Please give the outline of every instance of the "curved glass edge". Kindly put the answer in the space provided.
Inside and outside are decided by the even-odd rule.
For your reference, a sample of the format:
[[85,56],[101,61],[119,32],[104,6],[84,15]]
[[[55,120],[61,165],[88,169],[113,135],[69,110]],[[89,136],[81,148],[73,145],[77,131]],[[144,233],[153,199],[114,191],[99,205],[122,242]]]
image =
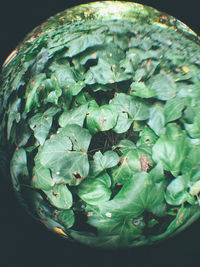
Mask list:
[[17,47],[7,58],[3,64],[2,69],[8,65],[17,55],[19,50],[27,43],[31,43],[32,42],[43,33],[50,31],[60,26],[74,24],[86,21],[98,20],[115,19],[125,19],[145,23],[157,25],[159,27],[173,28],[174,30],[182,33],[185,37],[190,39],[200,44],[200,37],[191,29],[185,24],[172,16],[148,6],[132,2],[112,1],[102,1],[100,2],[93,2],[72,7],[61,12],[51,17],[31,31],[25,38]]

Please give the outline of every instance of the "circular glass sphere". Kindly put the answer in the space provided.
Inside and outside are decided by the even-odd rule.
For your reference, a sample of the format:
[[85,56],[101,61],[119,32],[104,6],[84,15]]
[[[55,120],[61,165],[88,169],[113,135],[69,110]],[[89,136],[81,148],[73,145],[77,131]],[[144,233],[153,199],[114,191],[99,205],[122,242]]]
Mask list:
[[31,32],[18,46],[5,61],[1,77],[0,106],[0,145],[10,159],[10,173],[12,184],[20,201],[29,213],[51,230],[66,239],[101,248],[116,249],[152,244],[172,236],[188,226],[200,216],[199,198],[200,186],[200,121],[198,115],[200,111],[200,54],[199,37],[183,23],[173,17],[147,6],[129,2],[107,1],[90,3],[68,9],[50,18]]

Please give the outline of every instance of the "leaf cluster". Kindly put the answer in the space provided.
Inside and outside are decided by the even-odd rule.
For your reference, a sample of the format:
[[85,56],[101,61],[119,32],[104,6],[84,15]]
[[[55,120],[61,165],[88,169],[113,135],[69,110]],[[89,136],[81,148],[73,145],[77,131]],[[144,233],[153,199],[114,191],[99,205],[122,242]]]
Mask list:
[[74,239],[87,244],[112,248],[129,247],[153,242],[178,232],[188,222],[199,216],[200,168],[200,122],[198,116],[200,103],[199,46],[171,28],[159,28],[152,23],[141,25],[138,21],[120,20],[91,21],[76,24],[72,27],[62,25],[50,31],[45,31],[33,40],[27,40],[17,55],[3,70],[0,97],[0,143],[7,142],[13,155],[10,166],[12,181],[15,189],[35,215],[51,229],[69,239]]

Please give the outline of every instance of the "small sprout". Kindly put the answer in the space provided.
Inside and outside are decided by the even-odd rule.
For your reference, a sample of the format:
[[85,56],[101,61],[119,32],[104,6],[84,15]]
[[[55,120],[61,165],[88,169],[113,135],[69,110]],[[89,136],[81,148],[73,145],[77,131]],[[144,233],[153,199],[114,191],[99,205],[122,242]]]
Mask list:
[[88,212],[87,215],[89,217],[93,215],[93,212]]

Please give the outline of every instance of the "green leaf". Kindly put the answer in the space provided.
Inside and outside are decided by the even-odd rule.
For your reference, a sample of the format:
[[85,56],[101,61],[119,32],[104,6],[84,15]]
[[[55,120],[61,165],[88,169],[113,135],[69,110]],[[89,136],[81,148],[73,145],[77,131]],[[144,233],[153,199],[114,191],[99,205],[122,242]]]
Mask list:
[[111,168],[117,165],[119,161],[119,157],[116,152],[112,151],[107,151],[103,154],[99,151],[94,154],[93,160],[90,165],[90,173],[92,176],[96,176],[103,171],[109,168]]
[[88,110],[87,119],[87,127],[91,134],[93,134],[99,131],[106,131],[112,129],[116,125],[117,119],[117,113],[114,113],[112,109],[109,105],[104,105],[99,107],[95,105],[90,105]]
[[75,83],[72,82],[67,84],[67,86],[65,90],[68,90],[72,96],[74,96],[78,95],[81,91],[86,85],[85,82],[81,81],[79,81]]
[[141,147],[130,147],[130,150],[126,149],[123,154],[120,158],[120,165],[112,169],[112,176],[115,183],[124,184],[125,182],[130,180],[135,173],[142,171],[147,171],[152,164],[151,153],[149,149],[143,146],[139,146]]
[[182,111],[185,105],[185,100],[177,97],[176,97],[167,101],[164,107],[164,111],[165,123],[166,123],[179,119],[182,115]]
[[57,134],[52,135],[50,139],[46,141],[42,149],[40,159],[41,163],[44,167],[49,168],[55,173],[60,176],[64,179],[65,183],[76,185],[80,183],[82,179],[88,175],[89,169],[88,157],[86,152],[90,143],[91,137],[87,129],[84,129],[77,125],[67,125],[67,126],[58,130]]
[[190,194],[194,196],[197,196],[199,194],[200,190],[200,180],[196,182],[190,187]]
[[163,182],[158,183],[154,183],[151,178],[149,174],[145,172],[139,172],[135,174],[126,182],[118,193],[111,200],[101,204],[99,208],[102,215],[106,215],[108,217],[116,217],[125,219],[128,218],[135,218],[141,215],[144,211],[146,209],[150,211],[164,200],[164,187]]
[[28,84],[27,83],[25,98],[26,96],[25,113],[25,114],[29,112],[32,108],[33,107],[37,106],[38,108],[40,105],[39,92],[42,90],[44,90],[45,86],[46,75],[43,73],[36,75],[35,77],[30,80]]
[[17,97],[16,98],[13,102],[13,103],[9,105],[9,109],[7,125],[7,139],[9,140],[12,127],[14,121],[17,120],[15,121],[19,122],[18,118],[19,114],[19,109],[21,105],[21,99]]
[[50,168],[51,167],[53,166],[54,161],[59,161],[63,158],[64,158],[66,152],[72,149],[72,144],[67,134],[66,129],[67,128],[63,128],[56,134],[51,136],[45,143],[41,151],[41,155],[40,158],[42,165],[43,165]]
[[97,65],[90,68],[86,74],[86,78],[85,80],[86,84],[93,84],[97,83],[105,85],[106,84],[110,83],[114,83],[115,82],[114,78],[115,79],[113,71],[111,69],[111,65],[105,60],[101,58],[100,58]]
[[187,154],[188,147],[188,143],[187,138],[185,132],[180,129],[179,127],[174,124],[168,124],[166,128],[166,135],[162,135],[155,144],[152,149],[152,157],[154,161],[158,163],[160,161],[162,162],[163,166],[166,171],[171,171],[172,175],[177,176],[179,173],[181,169],[181,165]]
[[58,100],[61,95],[62,95],[62,91],[57,75],[56,77],[56,72],[52,74],[50,79],[48,79],[45,81],[45,85],[47,93],[47,97],[45,94],[44,97],[44,103],[52,103],[56,105],[58,105]]
[[78,38],[77,38],[73,40],[68,43],[68,47],[69,47],[67,51],[64,56],[66,57],[67,56],[72,57],[78,54],[79,54],[84,51],[88,48],[99,45],[101,45],[104,43],[105,35],[99,34],[83,34],[83,35]]
[[140,132],[138,141],[137,142],[137,146],[144,145],[146,144],[147,146],[151,146],[155,144],[158,138],[158,137],[151,128],[147,127],[144,127],[142,131]]
[[190,177],[191,182],[195,182],[199,180],[200,180],[200,149],[199,145],[193,145],[189,152],[187,154],[183,162],[181,172],[183,172],[181,173]]
[[141,61],[141,60],[138,54],[133,51],[130,48],[126,53],[126,58],[121,60],[120,63],[120,67],[124,68],[125,69],[125,73],[134,73],[137,69],[138,66]]
[[77,193],[79,197],[87,203],[89,204],[96,205],[109,200],[112,192],[110,191],[111,181],[109,175],[106,173],[105,173],[101,175],[96,177],[97,178],[88,178],[85,180],[79,185]]
[[128,114],[126,113],[119,112],[116,125],[115,126],[113,129],[114,132],[119,134],[122,133],[127,132],[130,127],[132,123],[132,119],[129,119]]
[[53,82],[54,84],[56,82],[58,86],[62,89],[65,89],[68,85],[70,83],[74,83],[76,82],[75,77],[75,73],[74,75],[73,69],[70,65],[68,61],[67,60],[63,63],[65,64],[58,64],[58,63],[54,61],[50,66],[49,68],[52,73],[51,78],[51,84],[49,85],[53,86]]
[[104,85],[107,84],[129,80],[131,77],[122,70],[118,65],[116,60],[109,62],[109,59],[107,58],[102,58],[100,57],[96,66],[90,67],[90,68],[86,74],[85,79],[85,83],[88,84],[96,84],[96,83]]
[[148,118],[149,112],[149,106],[143,101],[135,97],[122,93],[118,93],[118,95],[117,93],[113,99],[112,98],[109,105],[112,107],[113,111],[120,111],[123,113],[127,113],[132,120],[145,120]]
[[81,106],[68,111],[64,111],[59,118],[58,122],[61,127],[65,127],[67,125],[72,124],[76,124],[82,127],[85,119],[88,108],[88,104],[83,104]]
[[159,103],[155,103],[150,109],[148,124],[155,133],[159,136],[165,133],[165,121],[164,110],[163,106]]
[[49,169],[44,167],[40,162],[40,154],[37,154],[34,160],[35,164],[32,171],[33,175],[31,183],[33,187],[38,188],[36,189],[48,190],[52,189],[52,188],[55,184],[55,182],[54,182]]
[[88,148],[90,144],[91,138],[91,136],[88,130],[79,126],[80,125],[73,124],[71,125],[67,125],[66,127],[62,128],[61,127],[61,131],[65,132],[65,134],[69,137],[71,141],[73,146],[73,150],[83,152],[87,152]]
[[162,72],[158,74],[153,76],[150,79],[147,85],[149,89],[154,90],[158,99],[161,100],[168,100],[173,98],[176,94],[176,86],[174,81],[172,77],[164,72]]
[[133,82],[131,85],[131,90],[130,94],[136,96],[143,98],[150,98],[156,96],[156,92],[154,90],[150,89],[146,86],[144,82]]
[[11,136],[14,135],[15,140],[15,144],[17,147],[21,147],[26,145],[29,139],[32,134],[32,132],[27,123],[23,120],[22,119],[19,123],[12,125],[15,126],[13,130],[12,128],[11,135]]
[[184,175],[180,176],[179,176],[172,180],[168,186],[167,186],[165,198],[168,204],[177,206],[182,204],[183,203],[187,200],[188,192],[187,193],[188,181],[188,177]]
[[69,209],[72,205],[72,195],[70,191],[69,190],[66,185],[62,184],[60,185],[56,185],[50,190],[43,190],[51,204],[57,208],[62,209]]
[[[108,217],[104,215],[99,216],[99,215],[92,212],[90,213],[93,215],[88,217],[88,223],[94,227],[96,227],[98,231],[99,237],[99,242],[101,242],[101,239],[105,238],[105,236],[109,238],[112,245],[111,247],[120,247],[127,246],[131,243],[130,242],[136,239],[142,235],[142,231],[139,227],[134,225],[132,218],[127,219],[125,218],[112,217]],[[109,212],[106,214],[110,214]]]
[[184,124],[185,129],[188,133],[191,138],[200,138],[200,122],[199,117],[197,114],[194,118],[194,123],[191,124],[185,123]]
[[48,116],[44,113],[37,113],[37,114],[30,118],[29,120],[29,124],[30,128],[34,131],[34,135],[36,139],[40,142],[41,145],[43,145],[49,133],[50,127],[51,129],[52,121],[52,116]]
[[113,149],[118,149],[124,154],[130,151],[131,150],[136,148],[135,144],[131,141],[129,140],[120,140],[118,144],[115,146],[113,146]]
[[31,68],[31,74],[32,76],[37,75],[41,73],[45,67],[45,66],[49,59],[49,53],[48,49],[47,49],[43,47],[41,50],[34,59],[34,62]]
[[27,179],[29,176],[28,168],[27,167],[27,158],[26,151],[22,148],[18,148],[20,149],[16,149],[11,160],[10,165],[10,170],[11,176],[14,186],[16,190],[20,190],[20,183],[22,179]]
[[57,218],[60,224],[61,224],[67,229],[71,228],[74,224],[75,223],[75,219],[74,212],[70,209],[68,210],[60,210],[58,213]]

